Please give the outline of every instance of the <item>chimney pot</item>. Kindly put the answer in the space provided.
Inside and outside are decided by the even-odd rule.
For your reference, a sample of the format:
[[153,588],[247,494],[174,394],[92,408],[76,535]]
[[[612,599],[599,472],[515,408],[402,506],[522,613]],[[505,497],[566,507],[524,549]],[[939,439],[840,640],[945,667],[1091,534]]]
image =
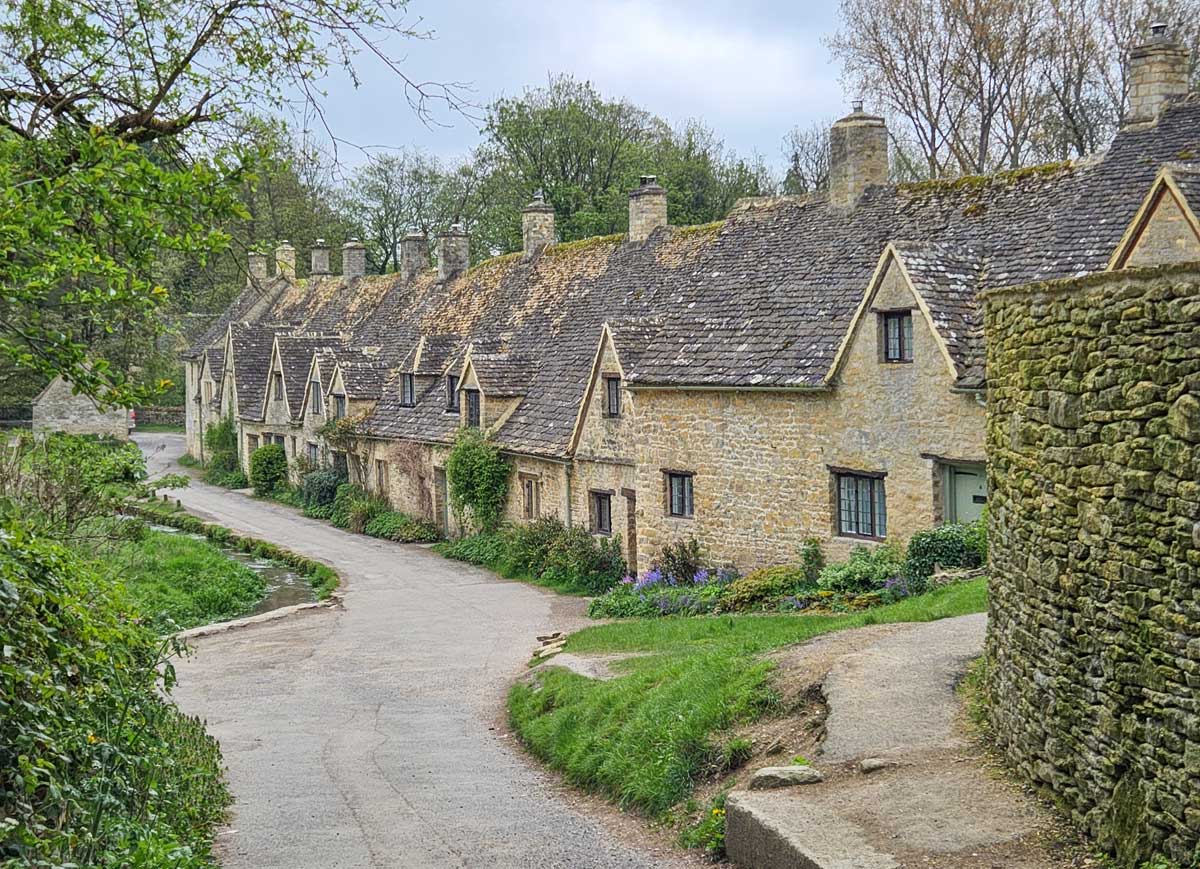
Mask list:
[[885,185],[888,180],[888,132],[883,118],[863,113],[860,101],[856,101],[853,113],[835,122],[830,131],[830,171],[829,192],[831,204],[840,208],[853,208],[867,188],[874,185]]
[[634,242],[641,242],[648,238],[657,228],[668,225],[667,204],[667,191],[657,183],[657,178],[653,175],[641,175],[640,186],[630,193],[629,212],[629,241]]
[[864,109],[864,102],[861,98],[852,100],[852,110],[854,114],[863,113]]
[[414,232],[405,236],[400,243],[399,259],[399,268],[402,280],[410,283],[418,275],[428,267],[429,262],[427,241],[424,235]]
[[1187,47],[1170,36],[1166,23],[1151,24],[1151,33],[1148,39],[1131,50],[1128,61],[1128,107],[1124,120],[1125,125],[1154,121],[1165,107],[1174,99],[1187,95],[1189,88],[1189,75],[1190,59]]
[[251,250],[248,255],[248,271],[247,286],[261,286],[266,283],[268,276],[268,268],[267,255],[259,251]]
[[465,231],[462,224],[455,222],[449,230],[438,236],[438,272],[439,280],[445,280],[462,271],[466,270],[469,264],[469,237]]
[[321,238],[316,238],[311,248],[311,263],[310,276],[316,277],[328,275],[330,272],[330,249],[325,239]]
[[296,279],[296,249],[287,240],[283,240],[276,248],[275,255],[277,274],[291,281]]
[[366,247],[356,238],[352,237],[342,246],[342,276],[348,280],[365,275],[366,265]]
[[535,192],[533,200],[522,211],[523,252],[526,257],[532,257],[547,245],[555,242],[555,213],[553,207],[544,201],[544,193],[540,189]]

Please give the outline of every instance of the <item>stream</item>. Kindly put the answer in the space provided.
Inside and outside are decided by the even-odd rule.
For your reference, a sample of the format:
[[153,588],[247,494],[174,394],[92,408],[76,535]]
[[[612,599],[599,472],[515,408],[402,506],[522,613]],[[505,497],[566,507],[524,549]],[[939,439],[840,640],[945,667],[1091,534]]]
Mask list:
[[[284,607],[316,601],[316,596],[308,580],[287,565],[268,559],[260,558],[212,540],[201,534],[185,533],[187,537],[208,542],[229,558],[245,565],[261,576],[266,585],[266,594],[253,609],[245,613],[244,616],[256,615]],[[155,523],[149,523],[148,527],[153,530],[171,534],[185,534],[180,529]]]

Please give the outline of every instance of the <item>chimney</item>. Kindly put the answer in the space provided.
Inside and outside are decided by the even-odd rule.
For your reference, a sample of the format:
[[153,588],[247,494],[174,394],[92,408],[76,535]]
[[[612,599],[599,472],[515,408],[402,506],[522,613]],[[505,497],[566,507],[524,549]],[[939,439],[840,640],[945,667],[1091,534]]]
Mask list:
[[634,242],[642,242],[652,234],[658,227],[667,225],[667,191],[657,183],[656,175],[642,175],[639,187],[630,193],[629,212],[629,241]]
[[342,247],[342,276],[347,280],[363,276],[366,269],[366,252],[365,247],[357,238],[350,238]]
[[1175,98],[1185,96],[1189,90],[1189,52],[1185,46],[1171,37],[1165,23],[1152,24],[1149,39],[1131,50],[1128,63],[1128,107],[1124,120],[1125,125],[1156,120],[1165,105]]
[[310,276],[315,277],[324,276],[330,274],[330,249],[325,239],[319,238],[314,241],[311,250],[311,263]]
[[444,280],[466,269],[469,264],[469,238],[461,223],[456,223],[438,237],[438,274],[439,280]]
[[888,178],[888,132],[883,118],[865,113],[861,99],[852,102],[852,113],[834,123],[830,131],[830,170],[829,189],[830,201],[836,208],[852,209],[868,186],[887,184]]
[[286,278],[290,281],[294,281],[296,277],[296,249],[285,239],[277,247],[275,251],[276,266],[278,275]]
[[543,248],[555,241],[555,209],[545,201],[543,192],[539,189],[532,200],[522,211],[522,227],[524,256],[532,257]]
[[403,281],[410,282],[429,266],[428,248],[426,239],[423,235],[414,232],[407,235],[400,241],[398,260],[401,277]]
[[247,286],[261,286],[265,284],[268,278],[268,268],[267,255],[259,251],[251,250],[248,255],[248,271]]

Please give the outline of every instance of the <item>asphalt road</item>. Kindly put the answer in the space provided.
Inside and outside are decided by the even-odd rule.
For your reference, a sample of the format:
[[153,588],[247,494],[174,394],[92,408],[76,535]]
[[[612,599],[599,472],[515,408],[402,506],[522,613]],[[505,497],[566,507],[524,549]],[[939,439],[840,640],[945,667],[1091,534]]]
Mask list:
[[[521,756],[498,722],[506,686],[523,668],[539,634],[581,624],[582,603],[445,560],[419,547],[405,547],[346,533],[281,507],[198,483],[175,493],[190,510],[242,532],[268,539],[334,566],[345,582],[344,608],[315,611],[194,641],[195,655],[178,665],[177,703],[187,712],[203,717],[221,743],[235,802],[230,827],[217,840],[223,865],[233,867],[657,867],[673,864],[622,844],[596,820],[571,807],[560,788]],[[137,435],[153,473],[168,470],[184,449],[181,435]]]

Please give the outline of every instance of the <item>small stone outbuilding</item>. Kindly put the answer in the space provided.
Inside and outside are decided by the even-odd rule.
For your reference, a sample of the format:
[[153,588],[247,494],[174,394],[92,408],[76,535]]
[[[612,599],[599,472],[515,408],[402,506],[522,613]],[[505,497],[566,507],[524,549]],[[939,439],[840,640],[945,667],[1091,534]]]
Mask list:
[[122,408],[101,409],[90,396],[74,393],[71,383],[60,376],[52,380],[33,401],[32,427],[35,433],[62,432],[72,434],[89,434],[127,440],[132,429],[133,421],[129,410]]

